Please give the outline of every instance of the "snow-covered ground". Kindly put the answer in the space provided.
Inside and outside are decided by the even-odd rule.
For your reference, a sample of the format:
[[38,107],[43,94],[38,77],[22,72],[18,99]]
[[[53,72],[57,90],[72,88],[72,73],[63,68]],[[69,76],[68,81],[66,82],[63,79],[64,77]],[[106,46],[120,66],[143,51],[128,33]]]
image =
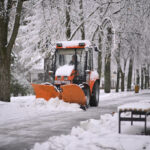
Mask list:
[[[77,150],[75,149],[84,150],[106,150],[104,149],[113,150],[140,150],[145,149],[149,150],[150,148],[150,137],[148,136],[142,135],[142,133],[144,129],[144,123],[134,123],[134,126],[130,126],[130,122],[122,122],[123,134],[118,134],[118,113],[111,113],[113,114],[109,114],[101,115],[99,120],[90,119],[86,121],[82,121],[78,127],[73,127],[70,134],[66,135],[57,136],[51,137],[45,142],[41,143],[42,144],[38,143],[35,144],[33,149],[31,150],[42,150],[40,149],[49,150]],[[108,93],[110,94],[101,93],[101,99],[106,100],[110,100],[115,97],[119,97],[119,98],[127,96],[132,96],[136,94],[132,92],[126,92],[124,93]],[[147,105],[148,106],[144,105],[144,109],[145,107],[150,109],[150,98],[146,100],[145,100]],[[137,104],[134,106],[140,108],[140,102],[132,103],[133,104]],[[150,120],[149,118],[148,127],[150,127]],[[120,109],[124,106],[128,106],[128,104],[121,106]],[[142,91],[142,93],[147,93],[147,91]],[[143,104],[142,107],[143,108]]]
[[12,97],[11,101],[10,103],[0,102],[0,115],[1,113],[0,122],[3,123],[8,122],[15,119],[17,120],[17,119],[21,121],[22,120],[23,120],[34,117],[35,116],[40,113],[41,114],[45,114],[51,112],[57,112],[64,111],[62,112],[69,111],[83,111],[79,108],[81,107],[77,104],[73,104],[65,103],[64,101],[60,100],[57,98],[53,98],[49,101],[48,102],[43,99],[36,99],[35,96],[26,96],[24,97]]
[[129,150],[140,150],[144,149],[149,150],[150,148],[150,137],[148,136],[140,135],[136,135],[139,134],[143,127],[143,125],[139,123],[136,123],[136,125],[131,127],[129,127],[129,123],[122,123],[122,127],[124,128],[124,134],[118,134],[118,117],[117,113],[112,115],[110,114],[101,115],[99,120],[95,120],[91,119],[80,123],[80,126],[76,127],[73,127],[70,134],[69,135],[65,135],[57,136],[49,138],[46,142],[42,143],[43,144],[36,143],[33,149],[31,150],[43,150],[41,149],[48,150],[78,150]]
[[[81,110],[79,105],[77,104],[70,104],[58,99],[59,98],[52,99],[49,101],[48,102],[42,99],[36,99],[35,96],[26,96],[22,97],[12,97],[11,99],[11,103],[0,102],[0,115],[1,113],[0,122],[2,122],[3,123],[11,121],[12,119],[16,119],[23,120],[27,118],[33,117],[40,113],[41,114],[46,114],[52,112],[60,112],[72,111],[70,112],[77,111],[84,111],[82,110]],[[113,92],[107,94],[102,90],[101,89],[100,98],[100,106],[102,103],[102,105],[106,104],[106,101],[114,104],[119,99],[125,97],[130,96],[139,95],[143,93],[147,93],[147,91],[146,90],[142,91],[138,94],[136,94],[132,91],[133,92],[122,92],[116,93],[115,91],[111,91]],[[111,99],[116,99],[116,101],[111,101],[113,100]],[[127,98],[126,100],[128,100]],[[104,102],[105,100],[105,104]]]
[[[13,149],[17,150],[24,149],[31,149],[34,145],[34,149],[53,149],[77,149],[77,147],[81,149],[130,149],[132,145],[134,148],[133,141],[138,143],[135,148],[140,149],[142,146],[148,148],[150,139],[149,136],[140,135],[142,131],[143,133],[144,127],[143,123],[136,123],[131,128],[130,123],[122,123],[122,133],[120,136],[118,133],[118,127],[117,114],[113,115],[115,116],[110,115],[113,111],[117,113],[117,108],[120,104],[129,103],[127,102],[150,101],[150,91],[148,90],[140,91],[140,93],[136,94],[132,91],[133,92],[123,92],[115,93],[113,90],[112,93],[106,94],[101,90],[100,97],[100,102],[99,107],[95,108],[90,108],[86,111],[81,110],[78,104],[69,104],[59,100],[57,98],[52,100],[48,102],[41,100],[43,99],[36,100],[34,96],[18,97],[12,97],[11,103],[0,102],[0,115],[1,113],[0,122],[0,149]],[[150,123],[148,121],[148,127],[150,127]],[[66,134],[68,135],[61,135]],[[72,148],[68,147],[71,146]]]

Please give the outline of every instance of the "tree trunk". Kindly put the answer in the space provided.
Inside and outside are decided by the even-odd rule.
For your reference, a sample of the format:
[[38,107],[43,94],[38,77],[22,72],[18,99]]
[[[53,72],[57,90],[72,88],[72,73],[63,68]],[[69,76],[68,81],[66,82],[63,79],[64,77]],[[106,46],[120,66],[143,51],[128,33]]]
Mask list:
[[99,47],[98,60],[98,70],[100,81],[101,84],[101,79],[102,65],[102,50],[101,52],[102,48],[102,44],[101,37],[99,34],[99,42],[98,49]]
[[149,71],[150,65],[148,65],[148,89],[150,86],[150,69]]
[[141,89],[143,89],[144,77],[143,72],[144,74],[143,68],[141,68]]
[[148,82],[149,78],[148,75],[148,71],[149,70],[145,69],[145,89],[149,88],[148,87]]
[[[10,100],[10,61],[9,57],[10,59],[7,49],[6,44],[7,46],[7,40],[8,24],[8,20],[3,17],[4,18],[0,18],[0,100],[3,101],[9,102]],[[2,11],[1,9],[0,11]]]
[[67,40],[70,39],[71,33],[71,23],[70,12],[71,4],[71,0],[66,0],[66,36]]
[[119,86],[120,74],[120,67],[118,65],[117,70],[117,79],[116,88],[116,92],[119,92]]
[[136,85],[139,85],[140,83],[139,70],[138,68],[136,71]]
[[110,72],[110,54],[107,56],[106,54],[105,61],[105,88],[104,91],[105,89],[105,93],[110,93],[111,85]]
[[[121,72],[120,63],[120,43],[118,43],[118,51],[116,59],[117,63],[117,79],[116,88],[116,92],[119,92],[119,88],[120,76],[120,70]],[[119,37],[120,37],[120,36],[119,35]]]
[[132,58],[130,58],[129,67],[128,76],[127,89],[129,92],[131,90],[132,78],[132,72],[133,66],[133,62]]
[[125,76],[123,72],[121,70],[121,90],[123,93],[124,89],[124,78]]
[[0,99],[1,101],[10,102],[10,61],[9,57],[5,56],[7,55],[3,56],[1,54],[0,59]]
[[[7,0],[4,6],[4,1],[2,2],[0,2],[0,13],[1,11],[0,18],[0,100],[3,101],[10,102],[10,78],[11,78],[10,74],[11,56],[12,49],[17,35],[18,33],[19,26],[20,21],[20,17],[22,8],[23,0],[18,0],[16,10],[15,18],[14,20],[14,24],[11,36],[9,41],[7,41],[8,37],[8,27],[10,16],[10,10],[12,6],[13,5],[11,0]],[[3,7],[6,5],[6,8]]]
[[107,43],[108,41],[106,48],[105,64],[105,91],[106,93],[110,93],[111,87],[111,67],[110,69],[111,65],[111,54],[112,40],[112,30],[109,26],[107,29]]
[[49,71],[53,70],[51,68],[52,64],[51,61],[50,56],[44,59],[44,73],[45,71],[44,76],[44,82],[50,82],[50,80]]
[[[81,24],[84,20],[83,7],[83,0],[79,0],[80,14],[80,18]],[[84,40],[85,40],[85,32],[84,23],[83,23],[80,30],[81,30],[81,39]]]

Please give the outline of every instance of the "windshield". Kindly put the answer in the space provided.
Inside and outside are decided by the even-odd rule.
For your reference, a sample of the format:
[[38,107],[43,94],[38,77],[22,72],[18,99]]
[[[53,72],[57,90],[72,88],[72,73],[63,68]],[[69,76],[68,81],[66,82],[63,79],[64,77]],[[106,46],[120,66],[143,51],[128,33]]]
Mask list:
[[73,69],[75,69],[75,64],[77,67],[78,72],[80,72],[80,74],[83,74],[84,66],[84,58],[85,54],[83,49],[77,49],[76,54],[75,53],[75,49],[59,49],[58,51],[57,49],[56,56],[56,71],[59,68],[67,65],[68,66],[74,66]]

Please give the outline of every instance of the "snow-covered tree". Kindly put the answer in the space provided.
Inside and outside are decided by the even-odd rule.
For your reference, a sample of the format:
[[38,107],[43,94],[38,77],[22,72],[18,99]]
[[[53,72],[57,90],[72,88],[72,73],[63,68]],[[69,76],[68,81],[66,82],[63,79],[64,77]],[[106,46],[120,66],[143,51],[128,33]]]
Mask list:
[[[14,0],[1,0],[0,3],[0,100],[9,102],[10,100],[10,73],[11,55],[12,49],[15,42],[17,36],[20,23],[21,13],[22,7],[24,0],[12,1]],[[11,22],[14,22],[13,27],[12,26]],[[15,13],[14,13],[14,9],[15,9]],[[13,13],[15,14],[14,16]],[[10,26],[11,28],[8,27]],[[12,19],[14,20],[11,20]]]

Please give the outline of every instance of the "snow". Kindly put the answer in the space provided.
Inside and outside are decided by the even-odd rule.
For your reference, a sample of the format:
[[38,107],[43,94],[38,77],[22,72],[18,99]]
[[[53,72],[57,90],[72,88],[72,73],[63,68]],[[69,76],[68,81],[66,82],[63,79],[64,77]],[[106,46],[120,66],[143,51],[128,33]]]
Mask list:
[[90,80],[94,80],[100,77],[99,76],[99,75],[97,71],[95,70],[91,72],[90,76]]
[[130,103],[125,104],[118,107],[118,111],[121,110],[131,110],[144,111],[150,111],[150,100],[149,103],[147,102],[148,103],[144,102]]
[[14,97],[12,98],[10,103],[0,102],[0,112],[1,116],[0,118],[0,122],[4,122],[3,123],[11,120],[12,119],[22,118],[23,120],[30,117],[36,116],[39,112],[42,113],[56,112],[60,112],[73,111],[71,112],[78,111],[83,111],[79,108],[81,107],[77,104],[73,104],[67,103],[57,98],[52,98],[48,101],[46,101],[43,99],[36,99],[35,96],[26,96],[24,97]]
[[[49,150],[58,150],[56,149],[65,150],[77,150],[75,149],[84,150],[95,150],[99,149],[104,150],[104,149],[117,150],[133,150],[150,149],[150,138],[149,136],[141,135],[141,134],[144,130],[144,126],[142,122],[137,122],[132,126],[127,122],[122,122],[122,133],[118,135],[118,113],[111,113],[113,114],[109,114],[101,115],[99,120],[90,119],[85,121],[80,122],[80,125],[76,127],[73,127],[70,134],[66,135],[56,136],[51,137],[46,141],[42,143],[35,143],[34,148],[33,146],[32,150],[42,150],[40,149]],[[132,92],[123,92],[115,93],[113,90],[112,93],[107,94],[105,93],[101,90],[100,101],[104,103],[104,101],[111,101],[111,100],[116,98],[117,99],[123,97],[127,97],[125,101],[128,101],[128,97],[136,95],[140,96],[141,93],[145,93],[149,92],[148,90],[142,91],[141,90],[139,94]],[[147,127],[150,128],[150,122],[148,117]],[[148,103],[148,100],[145,99],[143,103]],[[139,104],[141,103],[137,103],[135,104]]]
[[59,76],[70,76],[74,68],[74,65],[65,65],[60,67],[56,70],[56,74],[54,75]]
[[[109,93],[104,93],[104,90],[100,90],[100,100],[103,101],[110,101],[115,98],[116,98],[116,99],[125,97],[130,96],[138,95],[146,93],[149,93],[149,90],[140,90],[139,93],[135,93],[134,91],[126,91],[122,92],[120,91],[116,93],[115,90],[111,90],[111,92]],[[142,101],[146,101],[146,102],[150,100],[144,100]]]
[[75,46],[79,46],[79,43],[85,43],[85,47],[89,47],[91,45],[90,41],[86,40],[76,40],[72,41],[61,41],[56,43],[62,43],[62,46],[63,48]]
[[[147,150],[150,149],[150,137],[142,135],[141,134],[144,130],[144,126],[143,122],[135,122],[132,127],[129,122],[122,122],[122,133],[118,135],[118,114],[116,113],[101,115],[99,119],[100,120],[90,119],[87,118],[94,118],[86,116],[95,116],[95,114],[100,115],[99,111],[104,114],[105,113],[105,109],[109,109],[108,112],[112,112],[111,107],[117,107],[118,104],[126,103],[130,100],[136,102],[140,100],[144,103],[149,101],[149,90],[140,91],[140,93],[128,92],[123,92],[115,93],[114,89],[111,93],[107,94],[101,89],[100,96],[100,107],[87,109],[87,111],[82,111],[77,104],[69,104],[59,100],[58,98],[52,99],[48,102],[41,99],[35,99],[35,96],[16,97],[12,97],[10,103],[0,102],[0,115],[1,113],[0,122],[1,127],[0,130],[1,134],[0,139],[0,149],[2,145],[10,146],[18,144],[22,149],[26,149],[33,148],[33,150],[43,149],[58,150],[56,149],[74,150],[79,149],[83,150],[87,149],[92,150],[102,149],[127,150],[139,150],[144,149],[145,146]],[[150,128],[149,116],[148,118],[147,127]],[[87,121],[83,121],[78,125],[79,120],[83,120],[84,118]],[[25,141],[25,145],[22,145],[21,141]],[[71,133],[70,130],[73,125],[77,125],[71,129]],[[45,141],[44,143],[36,143],[38,142],[42,142]],[[69,134],[67,135],[59,135],[61,134]],[[72,124],[69,127],[68,124]],[[18,123],[16,127],[16,122]],[[67,133],[65,132],[67,129]],[[137,143],[136,145],[133,143]],[[29,146],[28,148],[25,146]],[[58,135],[57,130],[59,133]],[[5,129],[6,133],[4,131]]]
[[[136,135],[137,133],[136,127],[142,127],[141,123],[136,123],[136,126],[133,127],[128,125],[128,123],[124,122],[123,122],[121,127],[126,128],[125,133],[119,134],[118,133],[118,115],[117,113],[113,115],[109,114],[102,115],[99,120],[90,119],[86,121],[81,122],[79,127],[73,127],[70,134],[69,135],[65,135],[50,137],[46,142],[42,143],[36,143],[33,148],[32,150],[42,150],[40,149],[49,150],[58,150],[56,149],[63,150],[93,150],[98,150],[98,149],[102,150],[106,149],[115,150],[140,150],[145,148],[146,150],[150,149],[150,137],[148,136],[142,136]],[[130,131],[131,129],[132,128],[132,132]]]
[[44,72],[44,59],[43,59],[39,60],[39,62],[35,65],[34,65],[32,69],[34,70],[32,71],[39,70],[43,70]]

